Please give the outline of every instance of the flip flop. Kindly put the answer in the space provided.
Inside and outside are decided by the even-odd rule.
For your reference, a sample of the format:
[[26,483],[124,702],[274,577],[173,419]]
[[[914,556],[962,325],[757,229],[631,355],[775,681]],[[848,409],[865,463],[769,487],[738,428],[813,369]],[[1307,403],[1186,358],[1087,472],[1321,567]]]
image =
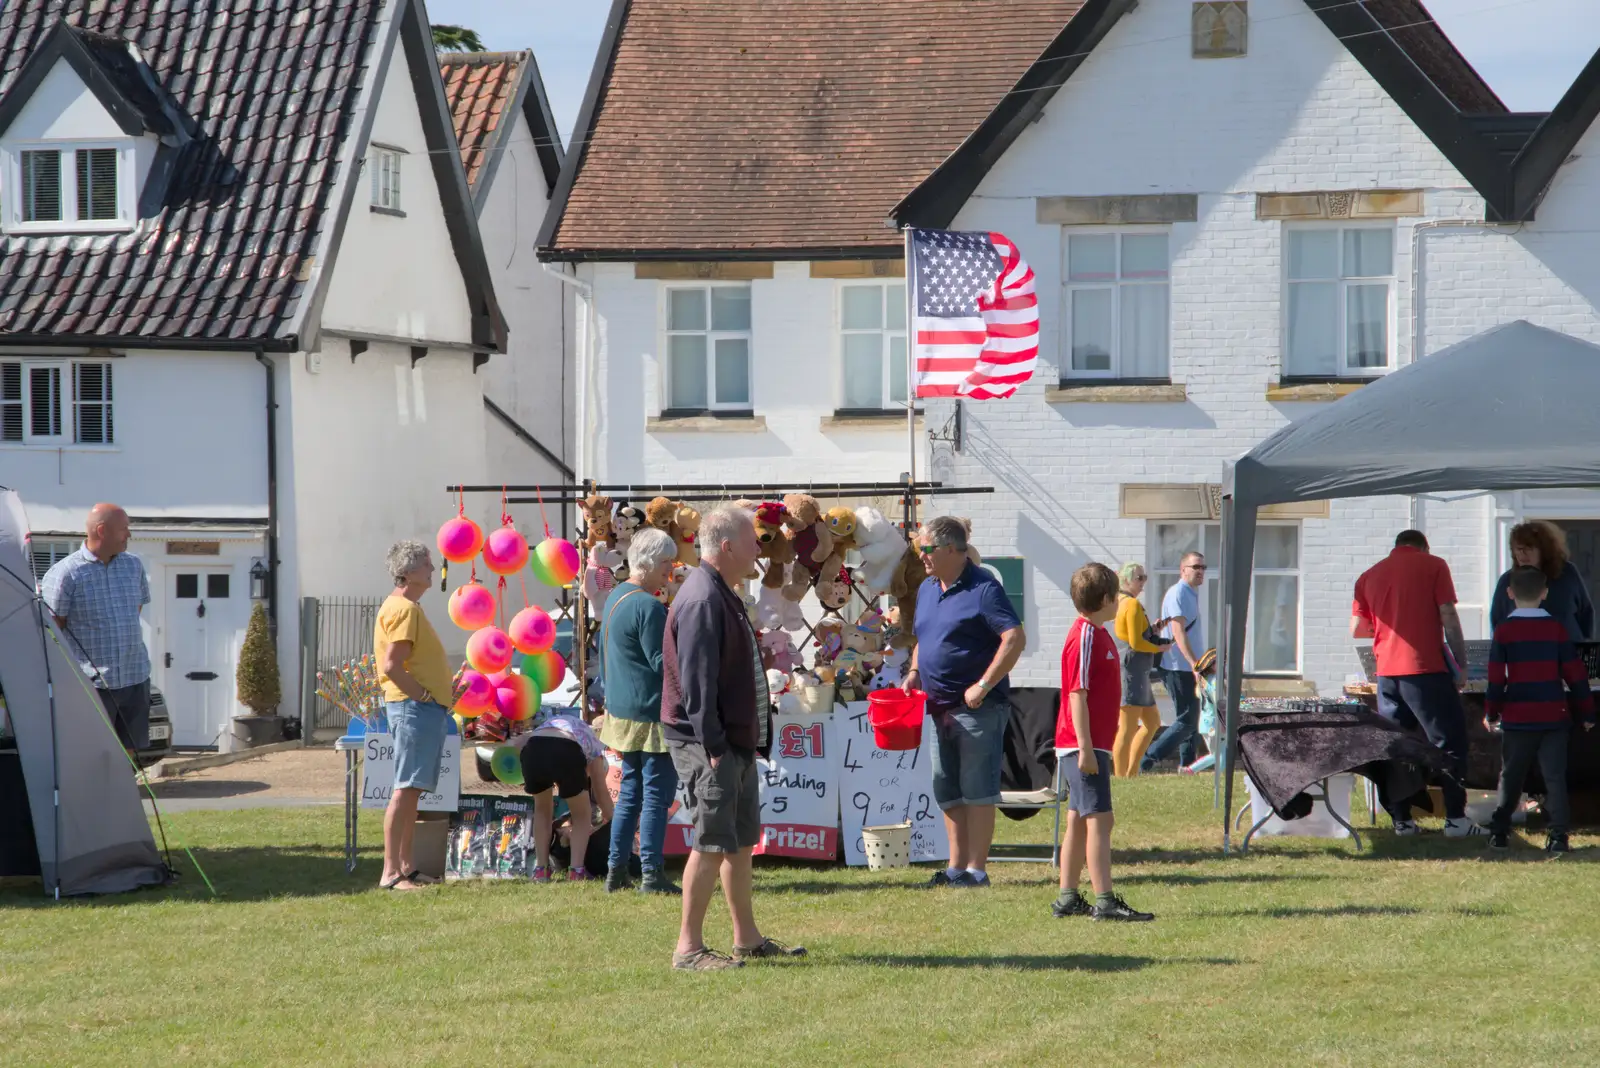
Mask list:
[[403,881],[406,878],[403,874],[387,881],[380,881],[380,889],[387,890],[395,890],[399,882]]

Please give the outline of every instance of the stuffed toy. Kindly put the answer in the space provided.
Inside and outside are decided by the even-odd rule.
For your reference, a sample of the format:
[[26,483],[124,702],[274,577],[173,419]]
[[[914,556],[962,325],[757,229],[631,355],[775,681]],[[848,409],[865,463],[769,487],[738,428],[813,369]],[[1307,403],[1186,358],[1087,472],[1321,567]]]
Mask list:
[[[813,665],[820,675],[824,666],[829,668],[843,650],[843,633],[845,625],[841,617],[831,612],[820,620],[813,632],[813,643],[816,649],[813,659]],[[831,681],[831,670],[829,676],[822,681]]]
[[915,544],[907,547],[889,589],[890,595],[895,599],[899,625],[899,633],[891,638],[891,644],[896,648],[910,650],[916,643],[914,628],[918,592],[928,576],[922,560],[922,556]]
[[587,562],[582,581],[582,591],[590,606],[591,612],[596,618],[600,617],[606,601],[617,582],[614,571],[623,561],[622,553],[600,541],[588,549]]
[[752,628],[759,628],[757,598],[741,587],[736,591],[744,605],[748,619]]
[[612,521],[613,530],[617,549],[625,554],[634,534],[646,524],[643,512],[635,506],[625,503],[618,507]]
[[817,500],[808,494],[788,494],[783,498],[784,522],[795,556],[796,563],[790,583],[786,587],[786,594],[792,600],[800,600],[833,554],[832,537]]
[[825,608],[837,612],[849,603],[853,580],[841,565],[835,571],[828,573],[818,579],[816,589],[818,599]]
[[687,577],[687,568],[680,564],[674,564],[670,570],[666,581],[661,589],[655,594],[656,598],[664,604],[669,605]]
[[679,506],[674,502],[664,497],[656,497],[649,502],[645,509],[644,514],[645,523],[658,529],[670,534]]
[[770,669],[777,669],[787,675],[799,665],[798,653],[788,635],[780,630],[763,631],[759,639],[761,645],[763,664]]
[[697,567],[701,559],[696,540],[702,517],[698,511],[686,505],[682,505],[676,509],[674,518],[669,532],[678,544],[678,562],[686,567]]
[[787,599],[779,589],[763,585],[755,602],[755,618],[757,625],[766,630],[782,631],[787,630],[797,631],[804,629],[806,622],[799,603]]
[[766,680],[770,699],[773,704],[778,704],[781,697],[789,691],[789,677],[786,672],[775,669],[768,669],[766,673]]
[[595,493],[585,498],[580,504],[585,520],[586,532],[580,546],[586,550],[591,549],[598,544],[603,543],[608,547],[614,547],[616,541],[612,520],[612,503],[609,497]]
[[972,544],[972,528],[971,519],[964,517],[957,517],[965,530],[968,542],[967,557],[974,566],[981,566],[982,558],[978,551]]
[[762,586],[779,589],[786,585],[787,567],[795,558],[793,546],[785,535],[784,521],[785,515],[783,505],[775,502],[765,502],[756,507],[754,514],[754,525],[761,548],[760,559],[768,561],[762,580]]
[[910,654],[906,649],[892,648],[885,654],[882,662],[877,669],[869,683],[871,690],[878,690],[896,687],[902,682],[906,665]]
[[863,562],[855,574],[856,579],[865,587],[869,597],[877,598],[888,591],[906,548],[906,539],[895,525],[871,506],[856,509],[855,547]]
[[831,557],[836,557],[842,560],[847,553],[857,547],[856,535],[857,525],[856,514],[846,507],[835,507],[828,510],[824,519],[833,539],[832,552]]

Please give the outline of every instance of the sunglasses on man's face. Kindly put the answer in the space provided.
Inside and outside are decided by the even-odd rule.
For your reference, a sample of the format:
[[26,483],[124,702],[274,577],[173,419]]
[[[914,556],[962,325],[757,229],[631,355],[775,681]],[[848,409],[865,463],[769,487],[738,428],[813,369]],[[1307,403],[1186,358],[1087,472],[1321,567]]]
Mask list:
[[917,547],[919,552],[926,557],[936,552],[938,547],[925,544],[919,544]]
[[1202,564],[1200,565],[1184,565],[1189,569],[1202,572],[1207,571],[1207,565]]

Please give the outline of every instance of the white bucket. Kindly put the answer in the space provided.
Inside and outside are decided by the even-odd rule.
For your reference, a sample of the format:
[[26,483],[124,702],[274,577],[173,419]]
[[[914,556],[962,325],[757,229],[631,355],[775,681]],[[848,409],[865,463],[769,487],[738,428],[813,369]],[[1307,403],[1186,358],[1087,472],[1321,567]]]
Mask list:
[[876,871],[909,867],[910,861],[911,823],[907,822],[901,824],[862,828],[862,840],[869,870]]
[[824,715],[832,713],[836,688],[830,684],[823,685],[808,685],[799,687],[797,696],[800,709],[804,713],[812,715]]

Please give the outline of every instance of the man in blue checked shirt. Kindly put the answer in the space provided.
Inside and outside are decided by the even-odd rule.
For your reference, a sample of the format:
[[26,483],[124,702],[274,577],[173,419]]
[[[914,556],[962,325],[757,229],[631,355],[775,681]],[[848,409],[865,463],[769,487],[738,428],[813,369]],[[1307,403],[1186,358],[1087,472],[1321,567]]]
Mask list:
[[126,551],[131,536],[128,514],[118,505],[103,503],[95,505],[87,518],[85,543],[78,551],[56,563],[41,580],[40,593],[97,690],[124,747],[131,752],[148,746],[151,665],[140,627],[140,612],[152,600],[147,577],[141,560]]

